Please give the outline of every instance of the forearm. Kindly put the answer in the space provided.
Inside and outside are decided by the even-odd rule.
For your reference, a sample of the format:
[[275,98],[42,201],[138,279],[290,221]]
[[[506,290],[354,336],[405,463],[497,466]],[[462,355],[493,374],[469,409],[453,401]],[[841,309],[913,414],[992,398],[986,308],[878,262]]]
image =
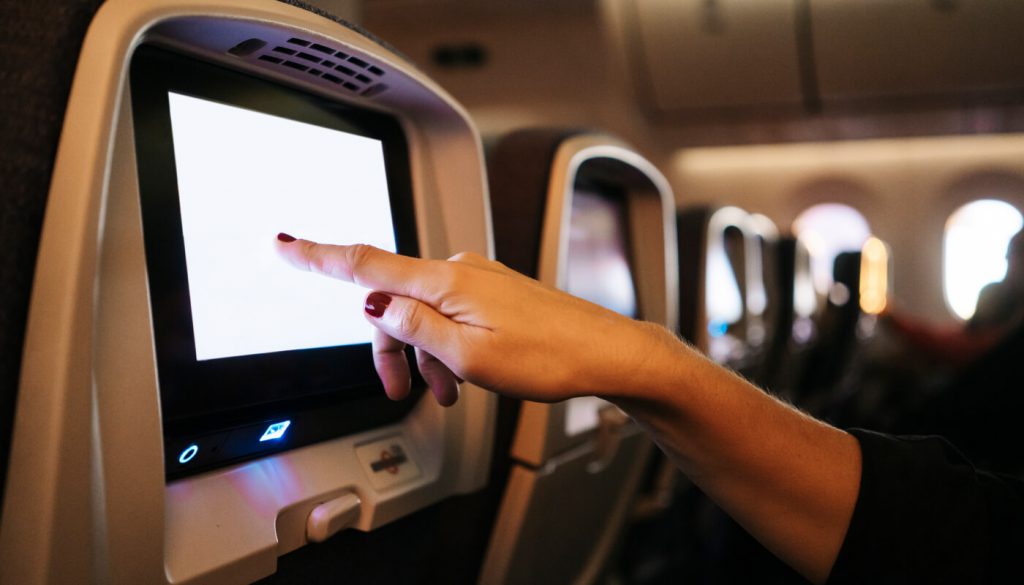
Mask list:
[[706,493],[765,546],[813,582],[824,582],[841,546],[857,498],[860,476],[860,452],[856,438],[810,417],[777,400],[664,333],[650,333],[662,337],[647,345],[655,354],[645,361],[645,369],[626,390],[609,398],[639,422],[670,457]]
[[367,299],[367,317],[382,334],[374,337],[375,363],[390,396],[403,397],[408,391],[408,367],[401,349],[406,342],[429,356],[431,387],[442,404],[452,404],[458,395],[437,389],[454,387],[453,375],[523,400],[559,401],[573,396],[597,394],[618,404],[649,430],[653,437],[687,474],[753,535],[785,561],[812,580],[824,582],[840,548],[857,498],[860,475],[860,450],[855,438],[803,415],[706,360],[662,328],[632,320],[529,279],[500,264],[472,254],[460,254],[445,262],[411,259],[367,246],[329,246],[278,236],[278,251],[297,268],[326,274],[375,290]]

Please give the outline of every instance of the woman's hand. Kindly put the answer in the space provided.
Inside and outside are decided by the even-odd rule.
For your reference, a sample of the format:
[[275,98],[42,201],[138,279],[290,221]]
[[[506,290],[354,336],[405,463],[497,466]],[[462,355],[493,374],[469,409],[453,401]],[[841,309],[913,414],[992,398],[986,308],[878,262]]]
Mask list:
[[735,375],[706,360],[661,327],[635,321],[553,289],[474,254],[461,254],[444,261],[412,259],[365,246],[331,246],[279,236],[279,252],[298,268],[318,272],[372,289],[366,300],[367,317],[378,329],[373,342],[376,367],[391,398],[403,398],[409,391],[409,368],[402,351],[406,343],[416,347],[420,369],[441,405],[453,404],[457,398],[456,376],[513,397],[537,401],[556,401],[592,393],[610,399],[636,420],[690,478],[767,547],[813,582],[825,582],[841,545],[856,501],[860,477],[860,451],[854,437],[814,420],[767,395]]
[[446,261],[409,258],[364,245],[336,246],[279,236],[277,245],[281,255],[298,268],[344,280],[372,289],[366,300],[366,318],[378,328],[372,343],[375,365],[390,398],[403,399],[410,390],[410,374],[403,350],[406,344],[416,347],[420,371],[440,404],[452,405],[458,398],[457,378],[468,380],[479,386],[518,398],[544,402],[558,401],[581,395],[612,395],[628,387],[657,356],[668,355],[676,340],[663,328],[644,324],[543,285],[500,264],[471,253],[457,254]]

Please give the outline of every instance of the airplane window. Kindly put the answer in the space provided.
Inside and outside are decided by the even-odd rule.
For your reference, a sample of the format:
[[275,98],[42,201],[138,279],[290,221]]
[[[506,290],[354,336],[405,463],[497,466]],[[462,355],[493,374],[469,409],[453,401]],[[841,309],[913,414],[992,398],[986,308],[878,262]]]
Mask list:
[[1007,267],[1006,251],[1009,241],[1024,225],[1024,217],[1015,206],[1000,200],[987,199],[974,201],[960,207],[947,220],[944,233],[944,288],[947,305],[955,315],[965,320],[974,315],[980,291],[988,284],[1001,280],[1005,275]]
[[815,287],[821,295],[828,295],[833,279],[832,269],[835,259],[840,253],[859,251],[870,236],[870,229],[867,221],[859,211],[847,205],[834,203],[815,204],[803,211],[793,222],[792,231],[806,246],[811,256],[811,272]]
[[861,309],[864,313],[874,315],[882,313],[886,307],[889,287],[889,264],[890,252],[887,245],[881,240],[875,237],[870,237],[865,243],[862,249],[860,289],[860,303]]

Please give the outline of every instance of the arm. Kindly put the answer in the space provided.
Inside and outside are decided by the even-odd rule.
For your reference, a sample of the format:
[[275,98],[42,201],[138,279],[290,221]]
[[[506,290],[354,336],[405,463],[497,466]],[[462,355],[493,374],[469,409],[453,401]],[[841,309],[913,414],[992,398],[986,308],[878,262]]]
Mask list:
[[842,545],[858,495],[861,462],[858,441],[851,435],[814,419],[781,402],[678,342],[674,361],[652,372],[651,383],[637,388],[624,397],[609,397],[646,428],[665,453],[710,497],[769,550],[814,583],[824,582]]
[[700,355],[663,328],[637,322],[539,283],[476,255],[459,255],[447,261],[416,260],[364,246],[326,246],[300,240],[277,243],[280,253],[297,267],[352,282],[376,291],[367,297],[367,317],[381,333],[374,340],[375,363],[390,397],[398,399],[409,393],[409,370],[401,351],[406,343],[416,346],[420,368],[439,402],[451,405],[457,398],[456,376],[516,398],[546,402],[593,394],[613,401],[645,427],[662,448],[702,489],[775,554],[816,583],[825,581],[842,543],[856,501],[860,477],[860,450],[854,437],[815,420],[778,401]]

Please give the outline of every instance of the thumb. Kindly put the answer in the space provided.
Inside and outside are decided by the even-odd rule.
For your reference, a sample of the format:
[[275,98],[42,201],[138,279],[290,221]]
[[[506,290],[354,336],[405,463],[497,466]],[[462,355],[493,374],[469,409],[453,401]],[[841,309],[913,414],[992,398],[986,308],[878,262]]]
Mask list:
[[368,295],[365,302],[365,310],[368,320],[386,334],[402,342],[424,350],[451,367],[450,357],[454,355],[451,342],[457,338],[456,331],[458,325],[428,305],[412,298],[374,291]]

